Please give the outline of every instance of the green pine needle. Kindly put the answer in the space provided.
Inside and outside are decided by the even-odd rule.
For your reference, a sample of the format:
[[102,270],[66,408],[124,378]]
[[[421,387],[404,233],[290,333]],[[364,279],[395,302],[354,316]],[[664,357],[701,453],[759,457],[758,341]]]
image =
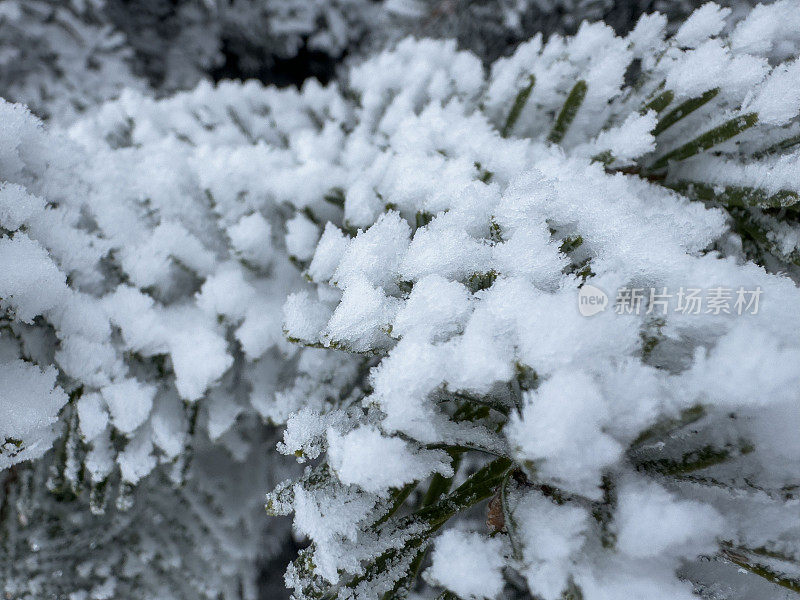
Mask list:
[[796,135],[780,141],[752,155],[754,159],[759,159],[765,156],[782,152],[800,144],[800,135]]
[[508,137],[517,121],[522,111],[525,106],[535,84],[535,76],[531,75],[529,77],[529,83],[518,92],[501,132],[502,137]]
[[663,92],[654,98],[643,107],[642,112],[643,114],[650,110],[654,110],[656,113],[660,113],[670,105],[674,98],[674,93],[670,90]]
[[676,162],[685,160],[719,144],[729,140],[758,123],[758,116],[755,112],[735,117],[716,127],[704,133],[687,143],[664,155],[653,164],[651,170],[658,170],[664,168],[672,161]]
[[568,96],[547,139],[552,143],[560,143],[563,139],[573,121],[585,98],[588,88],[587,83],[583,80],[579,80],[573,87]]
[[[657,136],[670,127],[685,117],[699,109],[715,97],[720,92],[719,87],[705,92],[700,96],[685,101],[664,116],[658,123],[652,133]],[[666,94],[671,94],[671,92],[666,92],[654,100],[651,104]],[[652,107],[659,112],[658,108]]]
[[782,208],[794,206],[800,203],[800,196],[797,192],[790,190],[780,190],[774,193],[763,189],[740,186],[716,186],[700,182],[688,181],[681,181],[667,186],[691,198],[704,201],[715,201],[727,206],[743,207]]

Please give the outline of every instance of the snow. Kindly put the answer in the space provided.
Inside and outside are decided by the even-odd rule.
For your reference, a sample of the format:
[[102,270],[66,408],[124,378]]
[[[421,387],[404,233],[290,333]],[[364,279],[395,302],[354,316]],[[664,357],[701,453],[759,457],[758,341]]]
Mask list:
[[283,314],[284,318],[283,325],[284,330],[290,338],[311,342],[316,341],[331,315],[332,311],[323,303],[313,299],[307,291],[301,291],[288,296],[283,308]]
[[206,279],[197,296],[197,304],[203,311],[212,316],[223,315],[238,320],[243,318],[248,306],[255,301],[255,291],[247,280],[244,271],[237,265],[231,264],[229,265],[221,265],[214,274]]
[[283,435],[283,441],[278,444],[277,449],[284,454],[292,454],[304,460],[317,458],[324,449],[323,443],[330,422],[340,416],[337,412],[323,416],[316,410],[307,406],[294,413],[288,418]]
[[156,464],[156,458],[153,453],[153,444],[151,438],[144,432],[140,432],[131,439],[117,458],[117,461],[123,481],[132,484],[136,483],[153,470]]
[[462,284],[447,279],[439,275],[429,275],[419,280],[414,286],[408,299],[395,317],[392,324],[392,335],[398,337],[422,335],[430,341],[447,339],[453,334],[462,330],[472,309],[469,292]]
[[633,29],[628,36],[631,43],[634,56],[638,58],[649,55],[653,51],[661,48],[663,44],[663,38],[664,30],[667,25],[667,17],[660,13],[653,13],[651,14],[644,14],[640,16]]
[[227,231],[233,247],[242,258],[260,267],[265,268],[269,265],[273,258],[275,250],[272,246],[270,224],[262,215],[256,213],[243,217],[234,225],[230,226]]
[[[786,402],[790,400],[792,387],[800,380],[800,372],[793,369],[766,368],[761,357],[770,356],[778,364],[792,364],[793,359],[800,358],[800,349],[785,346],[773,336],[748,324],[743,324],[721,338],[713,349],[709,351],[699,348],[695,354],[692,368],[687,374],[691,393],[707,399],[717,406],[740,407]],[[745,346],[751,351],[742,357],[740,350]],[[759,394],[752,396],[751,389],[759,389]]]
[[46,250],[37,242],[24,233],[19,233],[12,238],[0,238],[0,296],[3,304],[13,309],[17,318],[24,322],[32,322],[33,318],[55,307],[66,298],[68,292],[65,283],[65,276],[51,260]]
[[408,432],[421,442],[432,442],[438,438],[432,409],[425,400],[428,395],[440,385],[442,374],[445,364],[437,348],[416,338],[410,337],[400,341],[385,359],[370,374],[375,393],[371,400],[377,402],[385,413],[384,427],[390,430]]
[[[2,420],[0,427],[0,438],[3,442],[0,454],[0,467],[6,468],[15,462],[13,454],[21,451],[21,458],[37,458],[46,452],[55,437],[53,427],[56,422],[59,411],[67,402],[67,396],[62,389],[56,386],[56,369],[52,367],[42,370],[18,359],[0,364],[0,413]],[[20,442],[22,446],[16,446],[12,440]]]
[[208,436],[212,441],[216,441],[224,434],[229,431],[244,410],[243,406],[227,397],[226,390],[222,387],[215,387],[208,395],[208,420],[207,424]]
[[512,511],[512,518],[518,525],[518,529],[513,532],[523,546],[522,555],[525,573],[531,592],[547,600],[556,600],[567,586],[571,561],[583,545],[588,526],[588,515],[584,509],[567,504],[559,505],[537,493],[526,495]]
[[798,35],[800,20],[796,0],[779,0],[769,4],[760,3],[754,7],[750,13],[737,24],[731,35],[731,45],[735,52],[763,55],[777,54],[780,58],[787,58],[796,53],[800,39]]
[[[330,86],[310,81],[299,90],[228,81],[162,97],[132,90],[67,122],[41,123],[21,106],[0,102],[0,297],[5,320],[0,337],[0,468],[43,456],[62,435],[66,467],[52,468],[79,497],[122,479],[121,509],[164,479],[191,489],[194,469],[241,461],[212,481],[249,483],[256,471],[284,476],[268,447],[312,464],[298,482],[281,488],[281,511],[294,511],[294,533],[311,541],[305,561],[286,575],[298,599],[334,583],[353,600],[383,596],[403,577],[420,544],[434,544],[422,598],[447,589],[463,599],[499,598],[509,577],[542,600],[560,599],[574,586],[586,600],[690,598],[695,571],[730,588],[719,563],[697,558],[719,555],[721,541],[798,554],[791,490],[797,485],[800,365],[798,230],[794,215],[800,165],[796,146],[761,152],[797,134],[800,99],[796,0],[780,0],[748,15],[707,3],[679,26],[660,15],[646,16],[624,37],[603,23],[584,22],[573,36],[536,36],[487,67],[453,40],[405,39],[365,59],[354,55]],[[694,287],[760,290],[761,306],[750,314],[642,310],[625,314],[616,301],[619,290],[681,290]],[[436,474],[470,488],[477,467],[500,456],[510,464],[504,478],[477,492],[457,494],[431,509],[420,505]],[[753,112],[758,124],[708,148],[668,154],[700,135]],[[238,515],[229,499],[221,510],[186,492],[205,528]],[[330,32],[306,40],[313,49],[350,35],[345,17],[326,12]],[[704,106],[654,134],[678,105],[713,89],[718,91]],[[504,513],[505,525],[490,537],[476,532],[489,500]],[[609,299],[595,315],[583,316],[576,303],[589,290]],[[533,83],[512,130],[502,133],[516,96]],[[580,105],[564,106],[578,80],[588,84]],[[397,491],[410,483],[417,490],[390,516]],[[390,550],[392,561],[377,574],[369,566]],[[425,521],[455,508],[452,523]],[[549,132],[563,112],[564,138]],[[275,439],[265,422],[284,429]],[[96,487],[83,491],[81,473]]]
[[724,531],[724,519],[713,507],[694,501],[677,499],[657,484],[646,482],[631,482],[620,489],[619,509],[617,518],[619,550],[630,557],[651,557],[680,552],[684,554],[700,554],[713,551],[715,539]]
[[388,344],[387,335],[389,325],[394,317],[398,303],[396,299],[386,296],[379,287],[375,287],[363,278],[352,281],[342,295],[341,301],[328,322],[323,334],[323,341],[328,345],[342,345],[354,352],[364,352],[373,348],[380,348]]
[[333,276],[337,267],[340,263],[344,254],[348,247],[348,239],[342,231],[332,223],[327,223],[317,246],[312,260],[308,269],[308,273],[312,280],[318,282],[328,282]]
[[707,2],[691,14],[676,32],[674,39],[678,45],[686,47],[695,47],[704,41],[709,37],[718,35],[725,25],[725,19],[731,12],[731,8],[724,8],[713,2]]
[[[575,306],[583,279],[612,296],[621,287],[686,287],[690,281],[769,288],[779,304],[771,309],[791,320],[795,284],[757,269],[722,242],[730,237],[730,212],[702,204],[617,168],[641,165],[760,102],[767,127],[781,122],[760,93],[781,77],[765,57],[732,51],[722,35],[729,11],[711,4],[697,13],[676,38],[663,39],[664,19],[648,18],[624,41],[602,25],[584,25],[574,38],[531,41],[492,66],[483,103],[444,85],[434,58],[425,72],[405,44],[392,58],[385,54],[352,75],[363,101],[331,171],[344,164],[356,171],[345,189],[344,214],[327,223],[306,274],[315,290],[292,295],[284,308],[289,336],[341,350],[374,356],[368,389],[356,394],[365,415],[335,408],[346,404],[321,399],[330,374],[320,366],[319,384],[304,379],[278,400],[289,419],[281,451],[327,458],[339,483],[381,497],[407,482],[428,477],[431,468],[416,470],[419,446],[462,443],[510,457],[532,486],[552,490],[552,499],[524,486],[511,497],[516,525],[507,527],[520,552],[510,558],[504,548],[497,564],[522,574],[536,597],[557,599],[573,584],[588,598],[613,598],[620,590],[633,596],[688,598],[689,587],[673,577],[679,565],[713,549],[729,527],[719,504],[684,486],[670,491],[644,479],[632,462],[661,456],[659,443],[629,450],[643,430],[705,402],[716,424],[728,406],[739,412],[757,388],[768,391],[764,401],[793,424],[785,390],[795,389],[796,369],[754,372],[760,356],[780,356],[782,364],[795,364],[796,341],[762,321],[728,316],[669,314],[662,323],[644,313],[627,317],[609,310],[584,318]],[[668,180],[685,177],[729,185],[759,185],[769,189],[792,189],[793,157],[784,154],[776,163],[702,154],[669,166]],[[480,588],[456,559],[470,560],[475,538],[449,528],[439,542],[427,580],[469,599],[499,594],[482,551]],[[661,116],[640,106],[666,89],[680,102],[718,85],[721,91],[710,104],[658,137],[651,133]],[[589,81],[589,91],[560,147],[545,143],[545,135],[569,91],[579,77]],[[491,430],[496,418],[458,423],[449,411],[472,397],[495,406],[515,402],[501,431]],[[796,448],[783,442],[747,454],[750,474],[768,460],[784,482]],[[510,140],[497,135],[513,97],[532,73],[537,79]],[[638,93],[623,87],[623,75],[634,55],[655,72],[650,86]],[[401,55],[420,73],[417,82],[391,86],[384,71]],[[610,546],[602,550],[588,506],[608,506]],[[346,545],[327,544],[313,555],[328,566],[351,564]],[[752,439],[752,431],[779,430],[771,420],[749,418],[729,435]],[[727,427],[693,433],[713,446],[728,438]],[[514,399],[519,373],[536,374]],[[789,119],[792,103],[774,100]],[[740,359],[748,336],[756,350]],[[434,43],[419,42],[419,53],[433,52]],[[644,347],[647,334],[656,336],[655,350]]]
[[304,261],[310,259],[313,255],[319,235],[318,227],[304,215],[298,214],[286,223],[287,232],[285,238],[287,252],[299,260]]
[[295,483],[294,489],[295,509],[294,526],[298,532],[306,535],[323,549],[329,549],[328,553],[320,553],[320,563],[315,566],[317,572],[331,582],[336,582],[340,579],[336,569],[337,556],[335,543],[340,536],[353,540],[357,537],[357,524],[368,515],[376,501],[372,498],[363,496],[351,490],[343,489],[333,496],[324,495],[307,490]]
[[639,157],[655,149],[655,140],[650,132],[655,128],[657,121],[655,111],[649,111],[643,115],[629,115],[623,123],[617,127],[603,131],[597,136],[594,146],[599,152],[608,151],[617,159],[624,161]]
[[19,229],[22,224],[28,222],[30,218],[44,210],[45,203],[42,199],[28,194],[24,187],[13,183],[0,184],[0,224],[6,229],[12,231]]
[[339,287],[346,290],[352,282],[368,282],[375,286],[381,286],[389,291],[394,290],[401,256],[408,246],[410,231],[409,225],[400,216],[397,212],[389,211],[378,218],[374,225],[365,231],[360,232],[347,246],[331,279]]
[[714,87],[723,80],[731,57],[728,51],[719,40],[714,39],[705,41],[697,47],[687,52],[677,61],[675,68],[671,69],[667,77],[666,87],[683,96],[697,96]]
[[154,444],[170,459],[177,457],[183,451],[186,440],[187,423],[184,414],[182,403],[176,394],[159,392],[156,396],[154,402],[155,406],[151,414],[151,425]]
[[491,247],[471,236],[461,224],[459,216],[453,213],[438,215],[429,225],[417,231],[402,261],[401,272],[405,279],[415,281],[427,275],[436,274],[449,278],[463,278],[476,273],[485,273],[491,270]]
[[524,406],[520,417],[513,417],[509,425],[509,439],[522,460],[529,460],[537,464],[537,472],[545,478],[569,490],[594,498],[598,498],[601,471],[621,458],[622,448],[618,442],[603,431],[610,420],[610,414],[604,398],[594,381],[583,372],[571,370],[556,371],[535,393],[526,394]]
[[97,393],[83,394],[78,401],[77,406],[79,420],[81,433],[87,441],[91,441],[105,431],[109,420],[109,415],[104,404],[103,397]]
[[398,488],[405,484],[422,479],[433,473],[438,473],[448,477],[453,475],[447,454],[442,451],[419,450],[415,452],[409,445],[399,438],[383,436],[375,427],[364,426],[355,429],[343,435],[332,429],[327,430],[329,462],[343,484],[356,484],[366,491],[380,495],[390,488]]
[[463,600],[493,599],[499,596],[504,584],[501,570],[503,566],[503,547],[500,539],[488,538],[477,533],[449,530],[437,538],[432,556],[432,565],[426,572],[427,577],[433,582],[446,588]]
[[[234,361],[227,351],[227,342],[216,330],[197,328],[197,323],[200,319],[198,313],[180,314],[181,323],[171,332],[169,347],[176,378],[175,384],[180,397],[192,401],[199,399],[210,386],[221,378]],[[180,316],[173,315],[173,319]]]
[[103,387],[101,393],[114,426],[124,433],[132,433],[142,424],[149,414],[151,409],[156,390],[155,386],[143,385],[135,379],[129,379]]
[[798,115],[800,109],[800,60],[796,60],[787,64],[782,65],[775,68],[758,91],[754,99],[746,106],[746,110],[752,111],[758,114],[760,122],[772,125],[782,125]]

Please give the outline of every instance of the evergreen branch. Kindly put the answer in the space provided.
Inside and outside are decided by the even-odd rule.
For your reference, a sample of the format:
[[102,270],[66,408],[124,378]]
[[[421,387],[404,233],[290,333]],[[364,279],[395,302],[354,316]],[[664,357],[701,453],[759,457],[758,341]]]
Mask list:
[[481,396],[477,396],[463,392],[454,392],[452,396],[453,400],[462,402],[453,417],[454,420],[472,420],[473,413],[470,412],[470,406],[475,407],[475,406],[488,408],[496,411],[507,418],[512,407],[508,404],[503,402],[501,398],[489,396],[490,395]]
[[561,600],[583,600],[584,596],[581,589],[574,581],[571,577],[568,582],[567,587],[562,593]]
[[461,486],[431,506],[423,507],[412,516],[414,521],[423,521],[432,527],[439,527],[455,514],[466,509],[491,496],[502,481],[511,465],[510,458],[499,458],[486,465],[467,479]]
[[617,505],[617,491],[615,481],[607,474],[602,477],[601,488],[603,492],[603,500],[595,504],[591,514],[599,524],[600,532],[600,537],[603,548],[613,548],[616,542],[617,536],[613,526],[614,512]]
[[[434,533],[454,515],[490,497],[501,483],[512,462],[504,457],[489,463],[472,475],[458,488],[432,505],[423,507],[409,516],[400,518],[396,523],[385,525],[393,531],[400,532],[407,531],[414,526],[421,526],[422,530],[408,539],[402,549],[391,548],[380,555],[365,568],[364,572],[347,583],[345,587],[353,590],[359,583],[369,580],[388,569],[391,564],[401,561],[404,554],[415,553],[409,561],[409,568],[413,563],[418,549],[429,540],[430,536]],[[323,596],[323,600],[333,600],[338,594],[338,590],[331,590]]]
[[333,340],[327,344],[320,341],[307,341],[290,335],[288,331],[284,330],[283,332],[286,340],[291,343],[309,348],[320,349],[330,349],[345,352],[349,354],[361,356],[369,358],[386,356],[386,350],[373,349],[361,351],[350,348],[340,342]]
[[415,227],[419,228],[423,227],[429,223],[435,217],[432,213],[425,211],[418,211],[415,215]]
[[410,564],[407,572],[405,576],[399,579],[391,591],[383,595],[383,600],[400,600],[406,597],[413,587],[415,583],[427,552],[427,547],[417,552]]
[[425,507],[433,505],[440,497],[448,492],[452,485],[454,477],[460,465],[463,451],[453,449],[448,452],[450,454],[452,462],[451,465],[454,475],[453,477],[446,477],[438,473],[434,474],[430,484],[422,500],[421,506]]
[[284,516],[292,513],[291,505],[294,501],[294,486],[298,483],[306,489],[317,489],[328,485],[332,480],[333,474],[327,462],[322,462],[313,468],[308,468],[302,476],[296,480],[288,479],[277,485],[273,491],[266,495],[265,510],[269,516]]
[[231,121],[240,132],[247,139],[250,144],[256,144],[258,140],[254,137],[245,124],[244,120],[240,114],[236,110],[233,106],[227,106],[227,112],[231,120]]
[[329,190],[323,197],[324,200],[329,203],[340,208],[344,208],[345,200],[345,194],[343,189],[339,187],[334,187]]
[[472,443],[464,443],[454,444],[443,442],[438,443],[432,443],[423,445],[423,448],[430,450],[439,450],[465,452],[472,451],[480,452],[494,457],[501,458],[507,457],[505,453],[498,450],[482,446]]

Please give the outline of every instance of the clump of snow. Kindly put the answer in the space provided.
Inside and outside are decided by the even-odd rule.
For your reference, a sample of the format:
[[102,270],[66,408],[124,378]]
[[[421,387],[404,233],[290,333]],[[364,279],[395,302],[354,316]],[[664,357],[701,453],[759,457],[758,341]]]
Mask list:
[[688,47],[695,47],[708,38],[719,34],[725,26],[725,18],[731,13],[731,9],[721,7],[713,2],[707,2],[691,14],[676,32],[674,38],[678,45]]
[[43,371],[37,367],[18,360],[0,363],[0,388],[2,392],[0,399],[0,413],[2,417],[0,428],[0,468],[6,468],[19,460],[37,458],[46,452],[55,437],[54,427],[59,411],[67,402],[67,396],[60,388],[56,387],[56,368],[50,367]]
[[45,204],[43,199],[30,195],[21,184],[5,183],[0,186],[0,225],[6,229],[12,231],[19,229],[22,224],[28,222],[31,218],[44,210]]
[[226,229],[232,245],[236,252],[245,259],[260,267],[265,268],[270,264],[274,254],[271,239],[271,231],[269,222],[258,213],[243,217],[234,225]]
[[756,112],[761,122],[772,125],[782,125],[798,115],[800,108],[800,58],[790,63],[781,65],[775,68],[765,81],[756,94],[755,98],[746,106],[746,110]]
[[432,566],[425,572],[430,581],[451,591],[463,600],[473,600],[492,599],[498,597],[504,585],[502,574],[503,560],[503,546],[500,539],[486,537],[477,533],[449,530],[437,538],[432,556]]
[[144,421],[150,412],[156,391],[155,387],[144,385],[134,379],[129,379],[124,381],[106,386],[102,390],[102,396],[109,413],[112,422],[121,432],[129,434],[136,430]]
[[532,592],[548,600],[558,598],[567,586],[570,573],[571,562],[584,543],[584,535],[588,528],[588,515],[584,509],[566,504],[559,505],[537,493],[526,494],[508,517],[518,524],[518,530],[514,531],[523,547],[522,554],[525,575]]
[[400,438],[383,436],[375,427],[360,427],[342,435],[330,428],[327,433],[330,463],[340,480],[346,484],[356,484],[366,491],[380,495],[388,489],[422,479],[433,473],[438,473],[448,477],[453,475],[446,453],[439,451],[414,450]]
[[313,255],[319,235],[317,227],[312,221],[302,214],[297,215],[286,223],[287,232],[285,239],[287,251],[290,255],[302,261],[310,259]]
[[411,229],[398,213],[391,211],[380,216],[370,228],[359,233],[348,245],[342,254],[332,278],[335,284],[345,290],[354,282],[360,283],[366,281],[373,285],[383,287],[391,291],[395,289],[395,279],[398,275],[399,261],[407,247]]
[[653,557],[677,552],[682,554],[691,553],[701,554],[713,550],[715,539],[723,530],[724,522],[722,517],[713,507],[694,501],[677,499],[657,484],[632,482],[621,488],[617,520],[618,534],[617,539],[621,552],[634,557]]
[[365,279],[358,279],[351,282],[342,295],[341,301],[328,322],[323,335],[326,344],[342,345],[356,352],[363,352],[384,346],[388,343],[386,333],[396,311],[398,303],[396,299],[386,296],[380,287],[375,287]]
[[329,281],[333,276],[342,259],[342,257],[348,247],[348,239],[341,230],[332,223],[326,223],[325,229],[317,245],[313,258],[308,269],[309,276],[315,281]]
[[53,308],[67,296],[67,289],[64,275],[52,261],[47,252],[40,244],[22,232],[11,238],[0,239],[0,294],[3,304],[14,311],[17,318],[24,322],[32,322],[33,318]]
[[109,419],[109,415],[101,395],[97,393],[83,395],[78,401],[77,406],[80,428],[81,432],[85,439],[90,441],[94,439],[106,429]]
[[602,393],[590,377],[580,371],[566,370],[556,372],[534,393],[527,393],[520,417],[513,417],[509,424],[508,437],[521,459],[533,462],[537,473],[565,488],[595,498],[599,496],[600,475],[603,469],[619,460],[623,448],[620,443],[604,431],[612,417]]

